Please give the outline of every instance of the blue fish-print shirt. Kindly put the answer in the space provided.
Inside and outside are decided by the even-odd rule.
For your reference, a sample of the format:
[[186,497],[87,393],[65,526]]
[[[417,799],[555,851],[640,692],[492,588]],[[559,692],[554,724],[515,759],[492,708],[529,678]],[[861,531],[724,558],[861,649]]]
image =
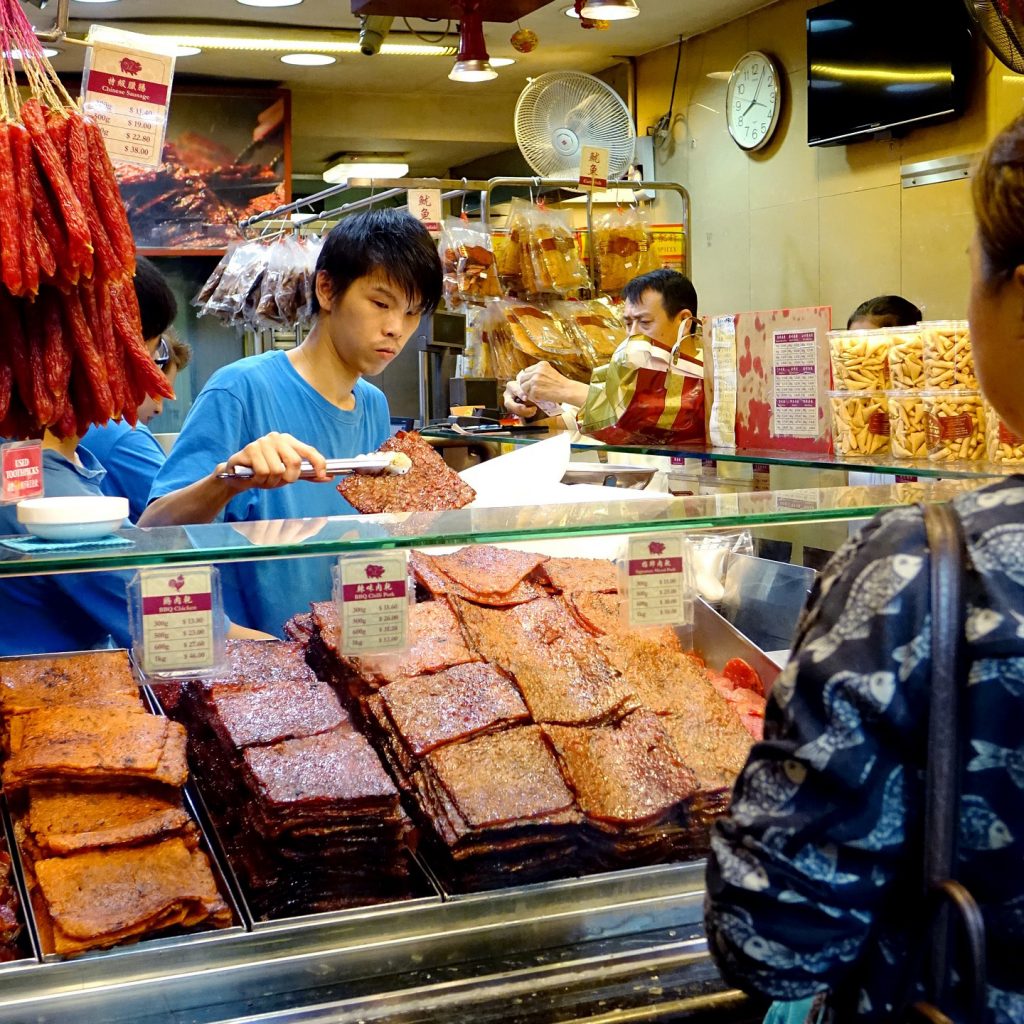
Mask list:
[[[906,952],[920,887],[923,786],[930,677],[929,559],[921,511],[910,506],[882,514],[838,552],[818,581],[799,625],[792,659],[776,682],[767,709],[765,741],[755,746],[735,788],[731,810],[715,825],[708,864],[706,920],[710,949],[725,977],[734,985],[778,999],[794,1000],[831,988],[840,1021],[889,1021],[892,1007],[906,986]],[[1024,1019],[1024,659],[1024,476],[1015,476],[957,499],[969,550],[967,633],[971,665],[968,683],[968,750],[960,818],[960,877],[982,907],[987,931],[990,1024],[1020,1024]]]

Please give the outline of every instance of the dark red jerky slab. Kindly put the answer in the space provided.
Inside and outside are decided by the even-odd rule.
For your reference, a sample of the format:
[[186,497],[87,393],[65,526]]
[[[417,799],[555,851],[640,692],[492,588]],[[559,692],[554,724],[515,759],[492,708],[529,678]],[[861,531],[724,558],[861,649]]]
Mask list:
[[427,755],[426,762],[449,795],[461,815],[472,828],[480,828],[555,814],[573,808],[573,797],[565,784],[553,755],[539,728],[532,725],[477,737],[463,743],[450,744]]
[[721,699],[710,683],[705,669],[697,660],[662,643],[657,633],[651,636],[639,631],[628,631],[597,639],[597,645],[611,664],[620,672],[642,705],[658,713],[668,713],[691,701],[704,699],[718,703]]
[[381,476],[353,475],[346,478],[338,485],[338,492],[359,511],[368,514],[386,512],[417,511],[436,511],[462,508],[475,498],[475,491],[445,464],[440,455],[417,434],[400,431],[377,449],[382,452],[401,451],[408,455],[412,463],[411,469],[403,476]]
[[450,554],[431,555],[434,567],[450,579],[474,593],[483,595],[508,593],[545,561],[546,556],[486,545],[464,547]]
[[564,591],[606,593],[618,593],[618,571],[615,563],[602,559],[591,559],[556,557],[546,560],[541,571],[548,579],[554,589]]
[[[84,212],[65,169],[64,162],[47,130],[42,108],[38,100],[33,98],[26,101],[21,107],[21,120],[32,136],[33,147],[43,174],[53,192],[59,217],[66,227],[70,259],[72,264],[88,274],[92,266],[92,247]],[[63,122],[59,119],[54,121],[54,131],[60,136],[64,129]]]
[[10,139],[10,124],[0,124],[0,275],[6,288],[11,295],[19,296],[24,294],[23,274],[21,255],[22,234],[18,220],[18,204],[16,190],[16,178]]
[[342,729],[309,737],[289,740],[269,746],[247,748],[243,754],[247,772],[257,793],[269,804],[348,802],[354,805],[377,805],[381,801],[397,797],[397,791],[366,738],[349,729]]
[[528,711],[514,685],[494,667],[481,663],[474,663],[454,667],[440,672],[386,685],[379,693],[397,730],[413,754],[422,755],[443,744],[468,737],[501,724],[521,722],[528,719]]
[[685,805],[697,789],[696,777],[684,764],[679,752],[656,715],[639,709],[612,726],[584,727],[546,726],[544,730],[556,749],[566,777],[586,815],[597,820],[634,825],[642,825],[685,813]]
[[13,124],[8,127],[12,156],[16,179],[17,213],[22,233],[21,245],[22,279],[24,294],[35,295],[38,291],[40,280],[40,268],[34,231],[34,226],[31,176],[36,174],[31,140],[27,131],[21,125]]
[[459,597],[477,604],[493,607],[510,607],[531,601],[544,596],[543,590],[529,580],[522,580],[516,584],[506,593],[481,594],[465,587],[440,571],[434,558],[424,552],[413,551],[410,560],[410,565],[418,582],[424,586],[434,597],[452,596]]

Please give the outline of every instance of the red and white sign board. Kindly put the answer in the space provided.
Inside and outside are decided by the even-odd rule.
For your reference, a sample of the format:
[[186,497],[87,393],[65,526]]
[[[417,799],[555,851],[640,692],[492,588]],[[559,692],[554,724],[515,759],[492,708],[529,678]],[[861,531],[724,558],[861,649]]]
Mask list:
[[141,601],[141,666],[147,675],[169,674],[186,670],[200,671],[214,667],[218,659],[215,628],[220,611],[216,598],[212,566],[187,567],[176,571],[172,567],[163,566],[139,571],[139,586]]
[[384,654],[404,650],[408,643],[409,589],[407,551],[375,552],[368,556],[343,556],[339,558],[335,590],[335,596],[341,629],[340,652],[346,655]]
[[36,498],[44,496],[44,484],[42,466],[42,446],[39,440],[12,442],[0,446],[0,503],[7,504],[30,498]]
[[632,536],[628,542],[626,556],[622,571],[626,578],[627,617],[629,626],[674,625],[686,625],[692,621],[692,598],[691,579],[686,557],[688,544],[681,536],[654,534]]
[[587,191],[606,190],[608,183],[609,152],[607,148],[589,146],[582,149],[579,182],[582,189]]
[[417,189],[408,191],[408,208],[410,213],[424,224],[429,233],[436,234],[440,233],[442,224],[442,197],[440,189]]

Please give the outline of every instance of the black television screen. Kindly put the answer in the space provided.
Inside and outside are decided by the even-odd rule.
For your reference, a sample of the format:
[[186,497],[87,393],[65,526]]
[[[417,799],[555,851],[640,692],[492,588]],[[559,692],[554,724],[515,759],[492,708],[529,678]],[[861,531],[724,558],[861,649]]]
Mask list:
[[967,104],[968,81],[973,65],[972,39],[962,0],[835,0],[807,11],[808,83],[808,143],[818,145],[854,142],[889,132],[896,134],[919,125],[953,118],[962,114]]

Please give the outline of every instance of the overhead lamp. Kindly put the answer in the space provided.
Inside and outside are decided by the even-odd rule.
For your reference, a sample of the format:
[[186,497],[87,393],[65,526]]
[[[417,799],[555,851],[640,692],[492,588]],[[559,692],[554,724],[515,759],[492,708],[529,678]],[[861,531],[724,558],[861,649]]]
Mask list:
[[301,4],[303,0],[238,0],[236,1],[246,6],[267,8],[295,6]]
[[284,54],[279,58],[281,62],[291,65],[309,67],[326,66],[336,62],[336,57],[326,54],[299,52]]
[[[193,24],[190,31],[149,31],[150,37],[165,40],[178,47],[197,47],[202,49],[245,52],[284,53],[360,54],[360,44],[356,36],[333,32],[317,36],[299,33],[293,35],[281,29],[276,36],[256,36],[212,31],[208,34],[197,31]],[[453,45],[397,42],[384,42],[381,48],[381,54],[404,56],[452,56],[457,52]]]
[[403,154],[354,154],[343,158],[323,172],[323,181],[334,184],[341,183],[351,179],[362,178],[378,179],[401,178],[409,172],[409,164],[402,158]]
[[641,13],[635,0],[583,0],[579,13],[582,18],[609,21],[625,20],[637,17]]
[[196,55],[202,53],[202,48],[195,46],[177,46],[175,54],[176,57],[186,57]]
[[490,57],[489,61],[492,68],[499,68],[513,65],[517,62],[515,58],[507,57]]
[[[6,51],[3,55],[17,61],[21,61],[24,57],[19,49],[13,49],[9,51]],[[51,58],[56,56],[61,52],[57,49],[48,47],[44,47],[41,52],[44,58]]]
[[484,37],[482,18],[474,3],[463,15],[460,26],[460,34],[459,47],[456,60],[448,76],[449,80],[461,82],[480,82],[495,79],[497,75],[490,62]]

